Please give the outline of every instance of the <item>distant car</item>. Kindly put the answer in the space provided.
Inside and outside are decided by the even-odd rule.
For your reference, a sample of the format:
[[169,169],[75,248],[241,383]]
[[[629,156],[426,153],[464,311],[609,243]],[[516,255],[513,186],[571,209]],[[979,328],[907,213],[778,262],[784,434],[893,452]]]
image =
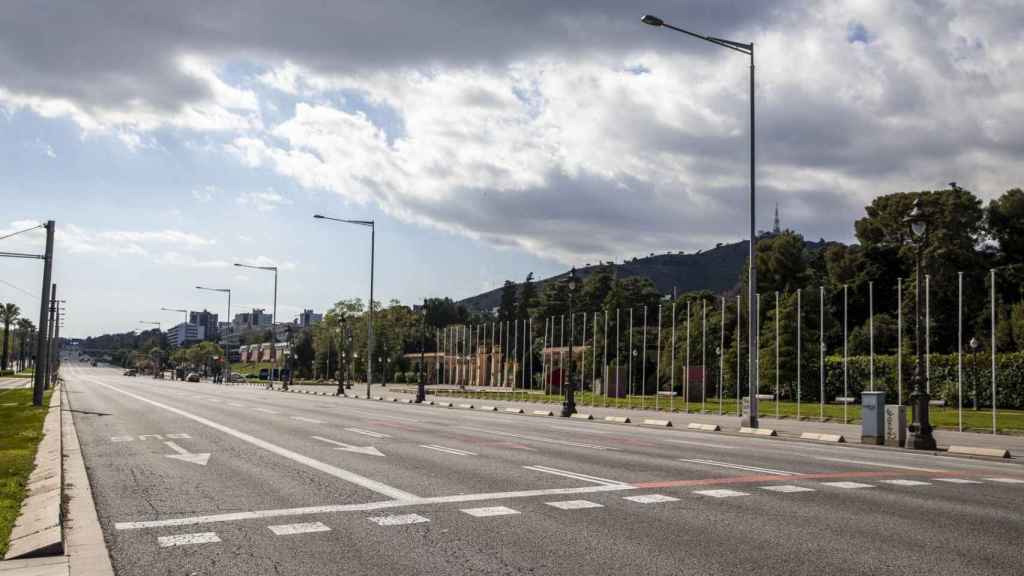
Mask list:
[[230,382],[244,382],[247,380],[246,379],[242,374],[235,372],[230,375]]
[[122,374],[125,376],[136,376],[137,374],[137,370],[135,369],[128,369]]
[[189,382],[199,382],[200,378],[199,374],[195,373],[196,372],[192,372],[187,375],[186,380]]
[[92,367],[96,367],[97,366],[97,362],[96,361],[92,361],[91,364]]

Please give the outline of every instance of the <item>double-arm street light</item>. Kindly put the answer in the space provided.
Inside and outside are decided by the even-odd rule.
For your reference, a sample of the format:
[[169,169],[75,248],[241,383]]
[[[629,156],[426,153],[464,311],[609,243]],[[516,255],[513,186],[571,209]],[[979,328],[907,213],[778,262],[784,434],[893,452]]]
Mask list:
[[927,391],[927,374],[923,372],[924,362],[924,349],[922,343],[922,303],[924,299],[924,289],[922,281],[922,252],[927,240],[927,228],[926,215],[922,209],[919,197],[914,203],[912,210],[905,220],[915,241],[915,272],[916,292],[915,313],[916,319],[915,332],[916,352],[917,360],[913,375],[913,391],[910,397],[912,412],[912,421],[909,427],[906,443],[907,448],[930,450],[936,450],[936,443],[929,420],[930,396]]
[[756,273],[755,246],[756,242],[755,194],[755,80],[754,47],[753,43],[742,43],[692,32],[672,25],[653,15],[644,15],[640,21],[651,26],[667,28],[749,56],[750,61],[750,219],[748,297],[749,306],[748,365],[748,388],[750,399],[750,408],[747,414],[743,416],[743,424],[750,427],[758,427],[758,398],[753,386],[757,372],[757,355],[756,338],[757,334]]
[[159,309],[166,312],[176,312],[184,314],[184,322],[187,326],[189,320],[188,315],[188,309],[177,309],[162,307]]
[[371,389],[373,377],[373,369],[374,337],[373,331],[374,283],[374,263],[375,241],[375,224],[373,220],[340,219],[319,214],[315,214],[313,218],[348,224],[369,227],[371,231],[370,276],[370,291],[368,311],[368,349],[366,358],[367,362],[367,383],[366,388],[367,398],[371,398]]
[[[277,313],[276,306],[277,302],[278,268],[275,266],[257,266],[240,263],[234,263],[235,267],[266,271],[272,271],[274,275],[273,300],[273,304],[271,328],[271,348],[272,360],[276,365],[276,335],[275,326],[277,319]],[[273,369],[271,369],[268,379],[269,386],[272,386],[273,378]]]
[[[565,389],[564,398],[561,414],[562,417],[569,417],[576,412],[573,375],[574,354],[573,353],[573,338],[569,338],[569,354],[568,377],[563,379],[563,385]],[[569,273],[567,286],[568,290],[568,314],[571,323],[574,320],[573,297],[577,282],[574,266]]]
[[[227,312],[226,321],[230,323],[231,313],[231,289],[223,288],[212,288],[200,286],[196,286],[197,291],[198,290],[218,292],[227,294]],[[231,384],[231,365],[229,347],[230,349],[230,343],[225,335],[224,341],[226,346],[224,352],[225,370],[227,374],[227,382]]]

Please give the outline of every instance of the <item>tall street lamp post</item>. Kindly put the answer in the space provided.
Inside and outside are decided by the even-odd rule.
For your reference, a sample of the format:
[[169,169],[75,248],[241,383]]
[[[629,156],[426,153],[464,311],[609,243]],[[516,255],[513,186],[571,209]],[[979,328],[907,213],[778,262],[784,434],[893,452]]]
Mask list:
[[427,310],[426,301],[421,312],[420,356],[419,371],[419,376],[415,403],[421,403],[426,400],[425,387],[425,372],[424,368],[425,354],[426,326],[426,322]]
[[371,389],[373,378],[373,371],[372,362],[374,350],[373,320],[374,270],[375,236],[375,224],[373,220],[340,219],[319,214],[314,214],[314,218],[367,227],[371,229],[370,277],[370,290],[368,314],[368,347],[366,359],[367,359],[367,383],[366,388],[367,398],[371,398]]
[[753,383],[757,373],[757,356],[756,339],[757,335],[756,272],[755,250],[756,238],[755,209],[756,190],[755,183],[755,84],[754,43],[742,43],[696,33],[671,25],[652,15],[644,15],[641,21],[646,24],[657,27],[664,27],[749,56],[750,61],[750,222],[748,255],[749,265],[748,292],[749,317],[748,346],[749,354],[748,387],[750,398],[750,410],[743,418],[743,425],[758,428],[758,401],[756,392],[753,388]]
[[917,360],[913,376],[913,391],[910,397],[912,409],[912,421],[909,427],[906,443],[907,448],[927,450],[936,450],[936,445],[929,419],[930,396],[927,392],[927,375],[923,373],[924,359],[924,349],[922,345],[922,305],[924,294],[922,279],[922,252],[926,241],[927,227],[926,216],[922,210],[920,197],[914,203],[912,211],[905,220],[910,228],[912,235],[916,240],[915,253],[915,272],[916,292],[915,313],[916,317],[915,336]]
[[[576,412],[575,399],[575,390],[573,378],[573,365],[574,361],[573,348],[573,338],[569,339],[569,357],[568,376],[563,383],[565,390],[565,397],[561,414],[562,417],[569,417]],[[569,315],[570,321],[574,320],[573,299],[573,295],[576,288],[576,275],[574,266],[570,271],[567,285],[569,297]]]
[[[275,327],[278,318],[276,309],[277,301],[278,273],[278,268],[275,266],[257,266],[240,263],[234,263],[235,267],[266,271],[270,271],[274,274],[273,297],[273,303],[271,329],[271,355],[272,361],[275,365],[277,358],[276,341],[277,337]],[[273,368],[271,368],[268,380],[268,386],[273,387]]]
[[[227,294],[227,314],[226,321],[230,323],[231,313],[231,289],[223,288],[212,288],[200,286],[196,286],[196,290],[200,290],[218,292]],[[232,380],[231,376],[230,343],[225,335],[224,341],[226,346],[224,352],[225,370],[227,374],[227,382],[230,384]]]

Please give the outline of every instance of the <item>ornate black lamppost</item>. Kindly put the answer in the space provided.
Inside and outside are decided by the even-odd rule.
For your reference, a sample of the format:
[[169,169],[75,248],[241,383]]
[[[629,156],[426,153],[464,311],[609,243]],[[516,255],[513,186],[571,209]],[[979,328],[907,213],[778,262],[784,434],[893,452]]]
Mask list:
[[[576,412],[575,399],[574,393],[573,368],[574,360],[572,339],[570,337],[569,348],[569,355],[568,376],[563,383],[565,390],[565,399],[562,408],[561,417],[569,417]],[[571,322],[574,317],[573,302],[573,296],[576,286],[576,277],[574,266],[570,271],[567,285],[569,297],[569,316]]]
[[923,373],[924,359],[924,350],[922,340],[922,303],[924,299],[922,268],[922,253],[927,237],[927,224],[925,215],[921,207],[921,202],[919,197],[914,203],[912,211],[904,221],[909,224],[912,236],[915,241],[915,273],[916,291],[915,314],[916,318],[915,333],[917,360],[913,376],[913,391],[910,397],[912,412],[912,421],[909,427],[906,442],[906,448],[928,450],[936,450],[936,445],[929,419],[930,396],[927,392],[927,375]]

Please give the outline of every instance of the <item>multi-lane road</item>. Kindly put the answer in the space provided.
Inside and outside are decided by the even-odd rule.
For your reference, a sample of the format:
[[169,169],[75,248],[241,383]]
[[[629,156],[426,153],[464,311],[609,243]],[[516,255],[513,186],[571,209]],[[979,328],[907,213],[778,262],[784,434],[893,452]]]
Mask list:
[[480,574],[1021,574],[1024,564],[1024,468],[1016,462],[993,462],[855,446],[837,446],[551,418],[262,391],[254,388],[124,377],[114,370],[67,365],[63,376],[102,526],[117,574],[301,575]]

